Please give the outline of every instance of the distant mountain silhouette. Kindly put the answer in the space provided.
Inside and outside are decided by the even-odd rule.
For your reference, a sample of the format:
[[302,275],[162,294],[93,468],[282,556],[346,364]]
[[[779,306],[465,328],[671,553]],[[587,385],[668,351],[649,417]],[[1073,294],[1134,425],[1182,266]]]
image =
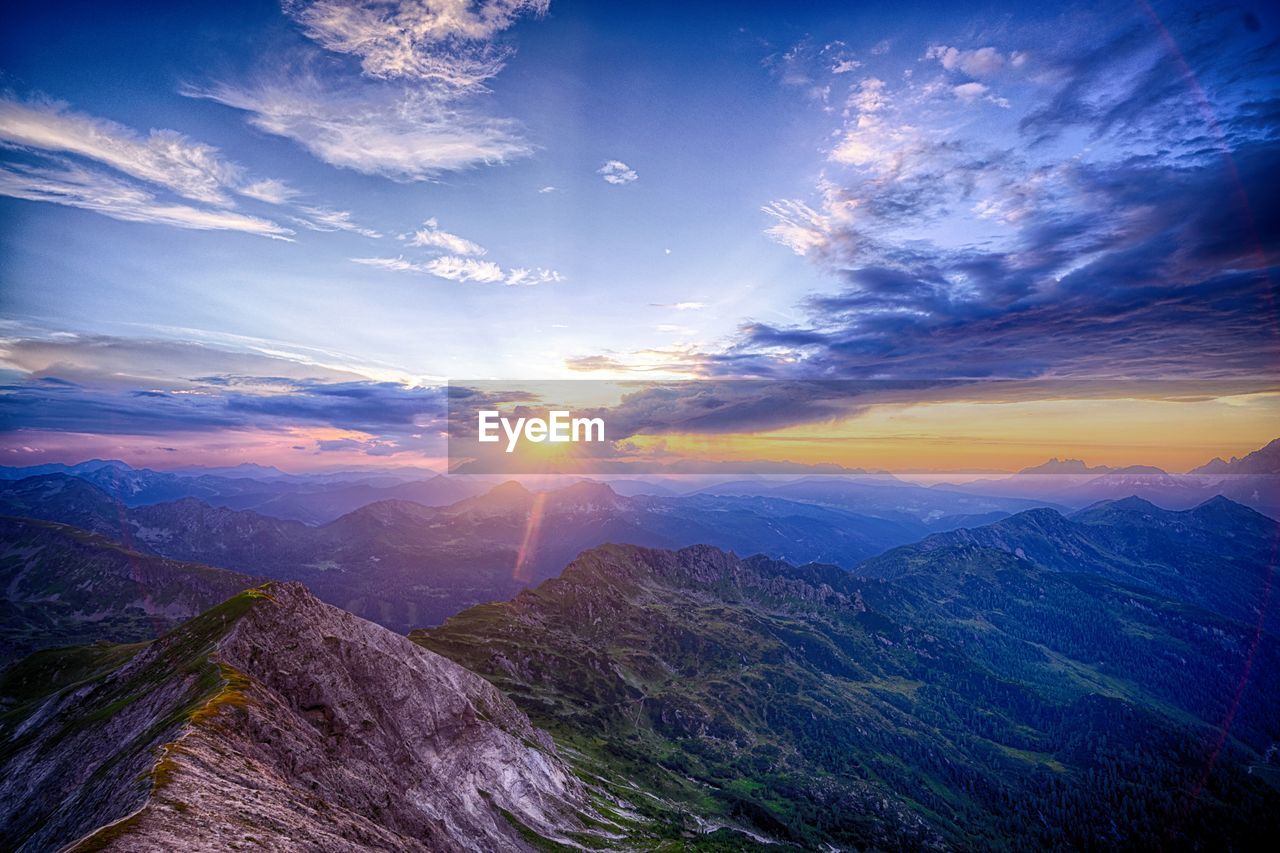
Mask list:
[[446,505],[488,489],[488,482],[431,475],[409,479],[371,474],[294,476],[248,463],[237,468],[164,472],[132,467],[120,461],[93,460],[75,465],[45,465],[28,468],[0,468],[0,480],[15,481],[38,475],[59,475],[75,477],[94,485],[127,506],[134,507],[194,497],[212,505],[232,509],[252,509],[272,516],[315,524],[324,523],[374,501],[392,499],[410,500],[429,505]]
[[1241,458],[1232,456],[1229,462],[1217,457],[1203,465],[1190,471],[1191,474],[1212,475],[1280,475],[1280,438],[1272,441],[1262,448],[1252,452]]
[[1067,459],[1059,460],[1056,456],[1039,465],[1022,469],[1019,473],[1024,474],[1099,474],[1106,473],[1116,470],[1108,466],[1088,466],[1084,461],[1077,459]]

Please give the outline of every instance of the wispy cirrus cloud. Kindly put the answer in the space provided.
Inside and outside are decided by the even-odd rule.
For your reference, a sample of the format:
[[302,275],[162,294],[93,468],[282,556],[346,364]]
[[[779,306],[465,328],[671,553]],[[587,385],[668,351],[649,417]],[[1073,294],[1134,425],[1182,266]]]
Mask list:
[[678,311],[692,311],[701,310],[707,307],[706,303],[698,301],[683,301],[672,303],[650,303],[651,307],[667,308],[671,308]]
[[284,182],[276,179],[264,179],[244,185],[237,191],[244,196],[268,203],[280,205],[285,204],[301,195],[301,193]]
[[770,53],[763,60],[763,65],[775,74],[777,78],[784,86],[801,90],[808,99],[821,104],[826,108],[833,88],[833,78],[853,72],[864,66],[864,62],[856,58],[845,41],[836,40],[825,43],[815,42],[811,37],[806,36],[785,50]]
[[91,211],[122,221],[157,224],[195,230],[219,230],[234,231],[286,240],[295,232],[269,220],[221,208],[200,208],[186,204],[159,200],[154,194],[131,183],[69,163],[57,162],[51,165],[0,164],[0,195],[27,200],[59,204]]
[[183,86],[182,94],[215,101],[247,113],[251,124],[268,133],[293,140],[318,159],[333,166],[401,181],[425,181],[445,172],[505,163],[533,153],[516,121],[484,114],[477,107],[477,99],[487,91],[486,83],[502,70],[513,48],[496,39],[520,18],[545,13],[550,0],[490,0],[474,3],[451,0],[382,0],[378,2],[291,1],[284,4],[284,11],[320,49],[360,60],[359,74],[334,73],[332,65],[306,57],[294,66],[282,65],[251,83]]
[[377,239],[383,236],[380,232],[361,225],[353,221],[351,212],[316,207],[304,206],[299,209],[303,216],[292,218],[304,227],[314,231],[325,232],[345,231],[357,234],[372,239]]
[[[144,135],[113,121],[73,111],[63,103],[44,101],[21,101],[11,96],[0,98],[0,148],[26,155],[29,161],[0,164],[0,194],[81,208],[126,221],[148,222],[198,230],[232,230],[283,239],[294,232],[272,221],[234,211],[236,195],[281,204],[292,192],[279,180],[247,180],[246,169],[222,156],[218,149],[171,130],[153,130]],[[167,201],[156,195],[162,191],[185,201]]]
[[[99,334],[86,334],[20,326],[0,340],[0,366],[30,378],[125,390],[139,387],[176,391],[189,390],[218,376],[218,384],[234,384],[250,390],[270,391],[280,380],[308,379],[331,382],[357,381],[365,378],[392,379],[381,369],[355,364],[340,354],[258,339],[222,335],[223,340],[197,339],[194,330],[172,329],[167,332],[186,336],[181,341],[168,337],[127,337]],[[265,385],[259,387],[246,377],[269,377]]]
[[297,71],[282,72],[271,79],[248,85],[185,86],[180,90],[187,96],[211,100],[248,113],[250,123],[264,132],[293,140],[318,159],[332,166],[406,182],[426,180],[444,172],[505,163],[532,154],[533,147],[521,137],[518,125],[512,120],[485,116],[438,94],[360,81],[323,81],[312,75]]
[[562,281],[563,277],[553,269],[516,267],[505,269],[494,262],[471,257],[460,257],[447,255],[418,262],[407,260],[403,257],[389,258],[384,257],[352,258],[355,263],[390,271],[420,273],[458,282],[498,283],[510,286],[546,284]]
[[504,268],[494,261],[482,258],[489,253],[485,247],[464,237],[441,229],[438,220],[434,217],[424,221],[424,227],[409,235],[400,236],[411,246],[439,254],[426,260],[410,260],[401,256],[352,258],[352,262],[389,271],[426,274],[457,282],[498,283],[511,286],[547,284],[562,281],[564,276],[552,269],[524,266]]
[[26,103],[4,98],[0,103],[0,143],[36,151],[78,155],[135,178],[165,187],[179,195],[198,202],[224,206],[231,205],[229,193],[242,185],[244,169],[225,159],[217,149],[172,130],[153,130],[145,137],[118,123],[72,111],[61,103]]
[[423,228],[415,232],[409,240],[409,244],[416,247],[438,249],[452,255],[463,256],[481,256],[486,254],[487,250],[482,246],[470,240],[440,229],[437,221],[434,217],[425,221]]

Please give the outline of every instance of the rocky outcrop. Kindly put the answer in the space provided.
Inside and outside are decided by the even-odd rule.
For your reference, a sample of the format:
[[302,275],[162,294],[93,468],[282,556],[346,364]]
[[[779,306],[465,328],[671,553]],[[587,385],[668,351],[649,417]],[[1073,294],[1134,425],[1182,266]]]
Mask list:
[[[484,679],[386,629],[319,602],[297,583],[262,586],[222,614],[206,614],[137,654],[127,665],[93,683],[67,690],[36,708],[17,731],[6,732],[9,757],[0,784],[5,846],[36,850],[74,842],[73,849],[155,850],[221,850],[255,846],[271,849],[524,850],[538,837],[574,845],[572,833],[595,833],[597,844],[609,839],[583,785],[558,756],[550,739]],[[25,781],[33,794],[23,803]]]

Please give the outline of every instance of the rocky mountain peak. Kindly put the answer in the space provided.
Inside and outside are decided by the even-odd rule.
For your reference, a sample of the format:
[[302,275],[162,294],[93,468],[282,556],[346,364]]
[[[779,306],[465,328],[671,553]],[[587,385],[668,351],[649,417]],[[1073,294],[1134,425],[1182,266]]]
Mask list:
[[[532,836],[566,843],[565,832],[585,831],[584,818],[598,822],[583,785],[558,756],[550,739],[483,678],[385,629],[323,603],[297,583],[272,583],[247,592],[153,643],[126,664],[95,681],[55,694],[30,711],[45,721],[35,736],[9,731],[4,746],[19,752],[9,765],[19,771],[0,785],[0,797],[13,797],[24,786],[31,802],[19,824],[0,827],[0,834],[35,849],[92,837],[92,845],[109,849],[223,849],[251,837],[266,848],[450,850],[525,850]],[[76,821],[66,820],[63,796],[78,787],[82,799]],[[113,784],[97,792],[82,780],[103,772]],[[116,796],[135,777],[144,781],[132,798]]]
[[549,493],[558,506],[591,507],[613,507],[619,502],[619,497],[607,483],[583,480]]
[[522,499],[527,497],[531,494],[527,488],[519,482],[514,480],[506,481],[490,490],[485,496],[493,500]]
[[1276,438],[1258,450],[1251,452],[1240,458],[1233,455],[1228,462],[1219,457],[1215,457],[1209,462],[1191,470],[1189,474],[1208,475],[1270,475],[1280,473],[1280,438]]
[[527,511],[533,500],[533,494],[519,482],[512,480],[503,483],[482,494],[464,499],[450,506],[448,512],[455,515],[466,515],[476,517],[487,517]]
[[1104,473],[1114,470],[1107,466],[1089,466],[1083,460],[1070,458],[1064,459],[1054,457],[1039,465],[1021,469],[1020,474],[1097,474]]

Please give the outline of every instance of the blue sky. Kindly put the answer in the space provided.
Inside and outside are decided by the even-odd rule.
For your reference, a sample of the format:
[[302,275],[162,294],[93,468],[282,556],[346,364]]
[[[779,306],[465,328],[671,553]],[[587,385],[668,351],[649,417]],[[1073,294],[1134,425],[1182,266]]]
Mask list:
[[183,439],[271,434],[307,455],[330,433],[375,456],[421,451],[423,419],[397,416],[445,378],[593,376],[1248,377],[1272,375],[1277,347],[1274,276],[1278,98],[1277,19],[1261,6],[1120,3],[1028,11],[1025,4],[640,4],[435,0],[179,4],[49,3],[12,12],[0,41],[0,268],[10,444],[41,456],[74,453],[75,436],[154,436],[158,404]]

